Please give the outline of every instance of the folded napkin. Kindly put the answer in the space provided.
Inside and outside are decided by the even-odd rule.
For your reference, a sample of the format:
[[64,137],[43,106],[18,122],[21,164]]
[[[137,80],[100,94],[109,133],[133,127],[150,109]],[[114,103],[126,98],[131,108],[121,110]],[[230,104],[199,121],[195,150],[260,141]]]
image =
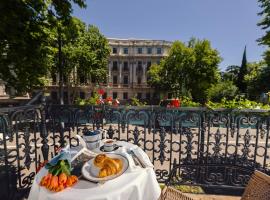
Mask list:
[[138,158],[142,164],[146,167],[154,168],[154,166],[150,160],[148,156],[140,147],[135,147],[137,148],[131,148],[130,150],[134,152],[134,153]]
[[58,161],[63,160],[67,160],[69,163],[70,165],[71,161],[71,156],[70,152],[64,149],[65,150],[60,150],[62,151],[49,162],[45,165],[45,168],[48,169],[52,166],[53,166],[57,165]]

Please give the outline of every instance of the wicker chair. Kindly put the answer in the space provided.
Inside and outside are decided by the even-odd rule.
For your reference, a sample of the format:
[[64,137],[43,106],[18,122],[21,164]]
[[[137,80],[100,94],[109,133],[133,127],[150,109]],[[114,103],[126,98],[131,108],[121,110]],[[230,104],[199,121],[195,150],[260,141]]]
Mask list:
[[160,200],[195,200],[192,198],[187,196],[183,193],[178,190],[174,189],[173,187],[167,186],[169,187],[165,187],[162,191],[162,193],[159,199]]
[[270,200],[270,176],[258,171],[255,171],[251,177],[246,188],[245,189],[244,193],[242,196],[241,200]]
[[[267,175],[259,171],[255,171],[252,175],[246,187],[243,195],[242,196],[241,200],[270,200],[270,176]],[[183,193],[177,190],[172,187],[168,186],[163,189],[160,197],[159,200],[195,200],[192,198],[187,196]]]

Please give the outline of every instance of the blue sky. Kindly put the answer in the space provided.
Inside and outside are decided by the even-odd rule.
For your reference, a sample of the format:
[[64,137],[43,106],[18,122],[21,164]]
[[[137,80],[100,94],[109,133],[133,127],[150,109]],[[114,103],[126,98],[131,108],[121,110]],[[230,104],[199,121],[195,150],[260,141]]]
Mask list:
[[256,25],[260,18],[257,14],[260,10],[256,0],[87,0],[87,9],[74,8],[74,15],[88,24],[93,24],[97,26],[104,35],[108,37],[123,38],[159,39],[172,41],[179,40],[186,42],[192,37],[210,40],[213,48],[218,49],[223,60],[219,68],[224,69],[229,65],[240,65],[241,63],[244,46],[247,45],[247,58],[249,62],[257,61],[261,60],[261,56],[266,47],[259,46],[256,40],[265,33]]

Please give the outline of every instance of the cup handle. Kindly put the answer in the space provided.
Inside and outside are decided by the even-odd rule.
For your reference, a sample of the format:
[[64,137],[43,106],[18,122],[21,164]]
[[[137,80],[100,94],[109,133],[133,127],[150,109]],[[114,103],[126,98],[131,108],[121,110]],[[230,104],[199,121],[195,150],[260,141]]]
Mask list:
[[84,140],[80,135],[76,135],[76,136],[79,140],[79,142],[83,147],[87,148],[87,145]]

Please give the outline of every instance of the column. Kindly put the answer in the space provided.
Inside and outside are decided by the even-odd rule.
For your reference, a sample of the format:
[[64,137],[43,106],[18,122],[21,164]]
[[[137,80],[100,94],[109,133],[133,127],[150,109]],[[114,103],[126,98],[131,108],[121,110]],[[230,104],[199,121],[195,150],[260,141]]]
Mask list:
[[142,84],[145,85],[146,83],[146,71],[147,65],[146,67],[146,62],[143,62],[143,71],[142,80]]
[[133,83],[137,83],[137,77],[136,73],[137,65],[137,61],[136,59],[133,63]]
[[122,61],[118,61],[119,65],[119,76],[118,87],[121,87],[122,81],[122,65],[123,65]]
[[108,68],[109,73],[109,77],[108,82],[109,84],[112,83],[112,63],[113,62],[109,61]]

